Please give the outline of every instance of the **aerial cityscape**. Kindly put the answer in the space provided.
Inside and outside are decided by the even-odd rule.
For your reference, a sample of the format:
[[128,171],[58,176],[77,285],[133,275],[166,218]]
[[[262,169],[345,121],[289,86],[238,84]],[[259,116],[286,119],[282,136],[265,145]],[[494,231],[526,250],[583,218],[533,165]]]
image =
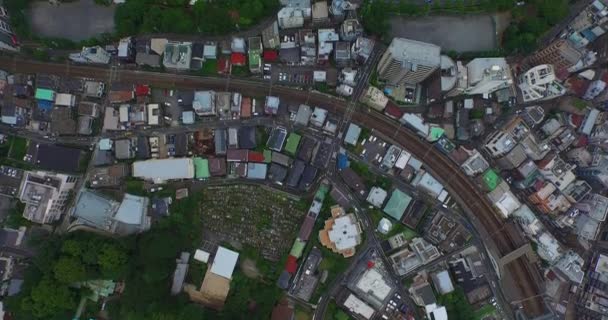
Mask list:
[[214,319],[327,320],[552,320],[608,320],[608,157],[608,0],[0,0],[0,320],[203,320]]

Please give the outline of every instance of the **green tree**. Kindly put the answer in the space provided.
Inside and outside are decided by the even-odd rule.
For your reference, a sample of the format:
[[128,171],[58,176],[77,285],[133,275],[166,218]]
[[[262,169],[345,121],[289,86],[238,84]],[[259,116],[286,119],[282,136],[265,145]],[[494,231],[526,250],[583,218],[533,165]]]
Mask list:
[[98,261],[100,268],[101,273],[104,277],[108,277],[112,279],[116,279],[124,274],[126,270],[128,259],[126,252],[117,246],[110,244],[104,244],[99,254]]
[[69,257],[66,256],[59,258],[53,267],[53,273],[55,277],[59,282],[67,284],[71,284],[77,282],[82,281],[86,279],[86,270],[84,264],[78,259],[74,257]]
[[61,314],[72,309],[76,306],[74,294],[68,287],[67,285],[59,283],[47,277],[41,281],[32,289],[31,294],[22,301],[22,308],[31,312],[36,317],[42,319],[48,319],[56,315]]
[[364,5],[361,10],[362,16],[362,20],[363,24],[369,33],[382,37],[386,36],[389,29],[389,21],[386,16],[389,8],[388,4],[384,1],[367,1]]

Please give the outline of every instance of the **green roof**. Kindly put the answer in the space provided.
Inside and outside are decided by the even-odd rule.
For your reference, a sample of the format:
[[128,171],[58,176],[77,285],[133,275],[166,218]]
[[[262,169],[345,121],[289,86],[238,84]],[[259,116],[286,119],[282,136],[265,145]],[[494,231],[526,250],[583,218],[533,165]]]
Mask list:
[[411,196],[397,189],[395,189],[392,194],[384,209],[384,212],[391,217],[395,219],[400,221],[401,218],[412,200]]
[[501,180],[497,173],[492,169],[488,169],[484,174],[483,176],[483,180],[490,192],[491,191],[492,191],[497,187]]
[[439,127],[434,127],[433,125],[430,130],[430,141],[435,141],[442,137],[444,133],[444,129]]
[[248,55],[249,59],[249,66],[252,67],[257,67],[261,66],[261,58],[260,53],[256,50],[250,50]]
[[203,159],[199,157],[194,157],[193,160],[195,168],[195,177],[198,179],[205,178],[209,178],[210,176],[209,164],[208,159]]
[[297,151],[297,148],[301,139],[301,135],[291,132],[293,133],[290,133],[286,141],[285,151],[291,155],[295,155]]
[[270,150],[266,149],[263,150],[264,159],[264,163],[270,163],[271,161],[272,156],[272,152]]
[[306,242],[299,240],[301,239],[296,239],[291,249],[290,254],[291,255],[299,259],[302,255],[304,249],[306,245]]
[[54,101],[54,96],[55,92],[53,90],[47,89],[37,88],[35,94],[35,98],[38,100]]

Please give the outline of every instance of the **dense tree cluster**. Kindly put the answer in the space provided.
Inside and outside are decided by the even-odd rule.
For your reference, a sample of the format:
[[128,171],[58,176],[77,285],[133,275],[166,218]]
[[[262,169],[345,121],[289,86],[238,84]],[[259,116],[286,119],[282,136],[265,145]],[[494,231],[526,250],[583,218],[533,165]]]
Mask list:
[[190,33],[219,34],[251,26],[257,23],[263,18],[272,14],[279,6],[278,0],[237,0],[215,1],[199,1],[190,7],[189,0],[128,0],[126,3],[118,6],[115,13],[116,32],[120,35],[130,35],[140,33]]
[[514,52],[526,54],[535,50],[537,45],[537,39],[546,32],[553,26],[558,23],[568,15],[568,0],[531,0],[526,6],[518,7],[512,11],[513,17],[513,21],[503,35],[503,47],[508,52]]
[[128,263],[128,250],[121,242],[87,233],[74,233],[63,238],[55,236],[39,242],[38,249],[39,255],[35,258],[25,277],[24,290],[18,295],[7,300],[8,309],[14,312],[17,319],[61,319],[74,310],[81,294],[87,293],[73,287],[76,283],[87,280],[100,279],[119,279],[125,276]]

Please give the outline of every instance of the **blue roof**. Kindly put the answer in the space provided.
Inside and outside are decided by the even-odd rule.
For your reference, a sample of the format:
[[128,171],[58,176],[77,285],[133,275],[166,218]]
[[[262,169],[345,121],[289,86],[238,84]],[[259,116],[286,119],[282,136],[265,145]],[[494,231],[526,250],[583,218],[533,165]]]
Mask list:
[[344,169],[348,167],[348,158],[346,155],[346,154],[339,153],[337,157],[337,166],[340,170]]
[[38,108],[46,111],[50,111],[51,110],[53,106],[53,102],[51,101],[41,100],[37,100],[38,104]]
[[591,42],[597,39],[597,35],[590,30],[592,29],[585,29],[587,30],[583,30],[581,33],[585,38]]
[[267,170],[267,166],[266,164],[258,163],[253,163],[253,162],[248,164],[248,169],[247,178],[252,179],[264,179],[266,178]]
[[85,189],[85,190],[80,193],[77,200],[73,216],[77,218],[80,222],[93,227],[104,229],[111,219],[118,206],[117,202],[106,198],[96,193]]

